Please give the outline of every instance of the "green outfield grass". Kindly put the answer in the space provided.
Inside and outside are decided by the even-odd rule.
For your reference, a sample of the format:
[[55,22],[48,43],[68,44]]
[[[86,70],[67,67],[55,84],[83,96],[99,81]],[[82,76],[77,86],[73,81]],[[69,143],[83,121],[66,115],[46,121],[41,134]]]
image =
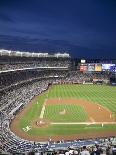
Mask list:
[[102,105],[106,107],[112,111],[112,112],[116,113],[116,87],[103,85],[56,85],[49,91],[48,96],[48,98],[69,98],[69,97],[73,98],[84,99],[90,101],[94,103],[97,103]]
[[[39,97],[38,102],[33,103],[33,108],[29,109],[27,113],[26,112],[25,117],[21,118],[19,126],[21,129],[26,127],[27,126],[31,125],[32,121],[39,118],[43,104],[44,103],[46,98],[73,98],[82,99],[90,101],[94,104],[96,103],[101,105],[107,108],[114,113],[115,118],[116,116],[116,87],[109,86],[103,85],[72,85],[66,84],[68,85],[55,85],[49,90],[45,93]],[[89,125],[91,126],[83,125],[49,125],[48,127],[44,128],[37,128],[39,129],[32,127],[32,129],[27,133],[30,135],[43,135],[47,136],[56,135],[69,135],[81,133],[97,132],[104,131],[116,131],[116,125],[104,125],[104,127],[101,127],[101,125]],[[78,105],[63,105],[59,104],[61,105],[50,105],[45,107],[47,107],[44,114],[44,118],[51,121],[61,122],[74,121],[80,121],[78,122],[86,121],[88,116],[82,107]],[[61,110],[66,109],[67,113],[66,116],[60,115],[59,117],[59,111],[63,111]]]

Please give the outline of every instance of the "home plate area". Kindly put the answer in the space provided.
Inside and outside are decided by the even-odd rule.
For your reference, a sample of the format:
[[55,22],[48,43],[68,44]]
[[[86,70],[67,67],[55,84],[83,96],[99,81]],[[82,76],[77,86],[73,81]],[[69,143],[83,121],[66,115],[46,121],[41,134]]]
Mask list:
[[21,128],[26,132],[29,132],[27,131],[31,130],[31,126],[26,126],[25,128]]

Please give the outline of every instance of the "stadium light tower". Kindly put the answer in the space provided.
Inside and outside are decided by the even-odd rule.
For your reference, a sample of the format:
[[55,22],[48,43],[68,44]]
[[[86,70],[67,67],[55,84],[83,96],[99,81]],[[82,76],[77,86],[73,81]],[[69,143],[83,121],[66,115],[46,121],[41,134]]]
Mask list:
[[11,55],[11,51],[8,51],[9,57]]

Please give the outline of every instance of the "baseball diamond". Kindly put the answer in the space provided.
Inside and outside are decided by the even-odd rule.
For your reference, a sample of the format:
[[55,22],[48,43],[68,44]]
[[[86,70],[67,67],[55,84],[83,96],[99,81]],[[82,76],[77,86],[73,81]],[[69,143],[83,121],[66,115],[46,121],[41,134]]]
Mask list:
[[[113,134],[116,130],[116,126],[115,117],[114,113],[116,108],[115,102],[116,98],[115,93],[115,87],[99,85],[91,85],[63,84],[61,85],[54,85],[47,91],[43,94],[37,97],[33,100],[31,102],[21,113],[16,116],[11,125],[11,130],[17,135],[25,139],[32,140],[36,140],[41,141],[46,140],[50,137],[55,140],[59,140],[59,137],[63,136],[63,139],[67,139],[71,137],[72,140],[75,136],[79,138],[85,137],[85,134],[91,136],[104,135]],[[31,126],[31,130],[25,133],[22,129],[27,126]],[[43,110],[44,106],[44,112],[41,118],[40,116]]]
[[97,62],[92,60],[83,61],[71,58],[68,53],[58,53],[54,54],[42,53],[31,53],[2,50],[0,50],[0,116],[0,153],[17,154],[17,153],[24,154],[30,153],[32,149],[36,153],[53,150],[53,148],[57,150],[61,147],[68,149],[73,145],[81,148],[84,144],[95,146],[96,142],[100,144],[104,144],[104,136],[110,144],[111,139],[115,144],[116,138],[116,86],[115,88],[116,82],[115,61],[112,60],[112,64],[105,64],[101,60]]
[[0,155],[116,155],[116,0],[68,0],[0,0]]

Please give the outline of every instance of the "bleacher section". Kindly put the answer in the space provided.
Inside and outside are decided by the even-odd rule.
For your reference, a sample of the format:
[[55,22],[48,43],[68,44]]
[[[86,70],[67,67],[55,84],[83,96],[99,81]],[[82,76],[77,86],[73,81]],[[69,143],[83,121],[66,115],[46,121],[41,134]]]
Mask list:
[[115,152],[116,141],[116,137],[102,138],[85,140],[85,139],[78,140],[72,141],[64,141],[56,142],[50,141],[42,143],[31,141],[27,141],[18,137],[13,133],[11,131],[9,126],[11,122],[15,117],[18,112],[24,108],[31,100],[35,96],[40,94],[49,88],[49,84],[56,83],[84,83],[89,82],[94,83],[94,79],[105,81],[109,81],[111,75],[106,72],[83,72],[71,70],[71,63],[69,54],[65,53],[63,54],[57,53],[59,54],[50,55],[47,53],[41,54],[43,53],[26,53],[3,50],[0,50],[0,153],[7,154],[20,153],[18,154],[24,153],[26,154],[30,152],[34,154],[34,153],[43,154],[81,154],[82,150],[83,150],[82,145],[86,145],[90,153],[94,153],[95,149],[101,151],[101,154],[105,153],[108,151]]

